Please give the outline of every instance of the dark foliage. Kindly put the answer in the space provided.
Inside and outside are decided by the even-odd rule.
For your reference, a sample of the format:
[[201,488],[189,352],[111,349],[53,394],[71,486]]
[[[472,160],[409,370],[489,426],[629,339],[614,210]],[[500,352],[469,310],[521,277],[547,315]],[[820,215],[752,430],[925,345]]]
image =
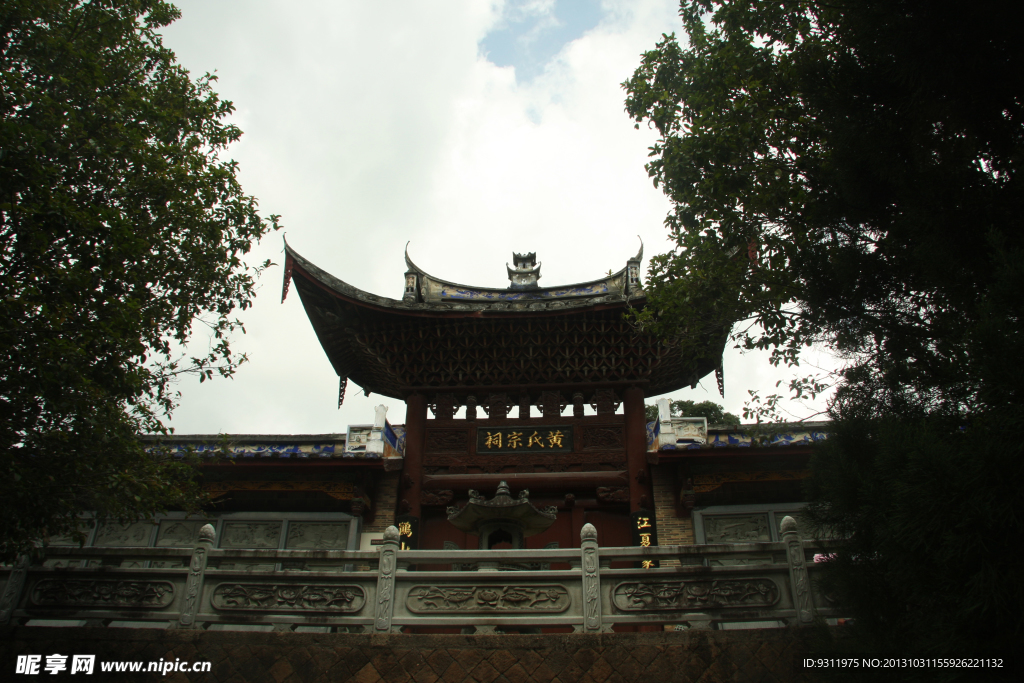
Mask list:
[[678,248],[651,260],[648,306],[637,320],[667,337],[740,321],[739,340],[748,348],[772,349],[774,362],[797,363],[802,346],[820,340],[848,359],[831,410],[834,437],[815,455],[812,512],[820,524],[850,538],[850,550],[832,565],[831,584],[857,619],[865,643],[935,653],[1018,646],[1021,636],[1020,570],[1005,560],[1012,549],[1003,540],[1020,534],[1021,497],[1006,483],[1020,478],[1021,386],[1024,201],[1019,170],[1024,156],[1024,49],[1010,2],[976,2],[968,20],[961,4],[934,0],[736,1],[686,0],[680,10],[690,46],[666,36],[626,84],[629,115],[662,133],[647,170],[675,204],[666,222]]
[[[233,110],[211,90],[209,76],[193,81],[162,45],[157,30],[177,18],[177,9],[156,0],[1,0],[0,5],[0,201],[0,386],[0,555],[9,558],[40,539],[74,532],[80,510],[130,521],[171,505],[194,510],[199,495],[189,467],[143,450],[138,434],[163,431],[161,416],[174,408],[173,378],[187,372],[205,378],[230,374],[243,358],[231,354],[226,335],[238,325],[230,316],[251,303],[256,272],[241,261],[251,245],[277,223],[259,218],[255,199],[244,194],[236,179],[236,165],[217,156],[242,133],[222,120]],[[209,326],[214,340],[208,356],[182,360],[176,350],[190,338],[194,324]]]

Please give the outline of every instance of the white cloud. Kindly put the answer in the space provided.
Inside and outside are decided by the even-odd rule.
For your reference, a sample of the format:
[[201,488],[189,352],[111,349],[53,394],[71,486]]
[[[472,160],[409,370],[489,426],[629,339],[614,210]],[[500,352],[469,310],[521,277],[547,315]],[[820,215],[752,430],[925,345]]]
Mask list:
[[[290,244],[306,257],[356,287],[399,299],[403,282],[405,242],[418,265],[439,277],[469,284],[503,285],[512,250],[539,252],[545,286],[587,280],[623,266],[642,236],[647,256],[668,248],[662,223],[669,203],[652,185],[643,168],[653,133],[635,129],[624,113],[621,86],[661,35],[678,29],[674,0],[605,2],[602,23],[565,46],[540,75],[525,84],[517,82],[513,68],[494,66],[480,52],[479,43],[500,20],[501,3],[471,1],[439,3],[281,2],[220,3],[179,1],[185,17],[166,31],[166,43],[194,74],[218,70],[218,92],[238,106],[235,119],[246,135],[230,152],[240,162],[243,187],[259,198],[263,212],[281,214]],[[351,385],[343,410],[335,410],[337,380],[294,293],[280,305],[280,267],[265,275],[254,308],[243,317],[249,332],[233,345],[252,357],[232,381],[182,382],[183,399],[172,423],[179,433],[270,433],[343,431],[348,424],[369,422],[380,397],[365,398]],[[740,411],[748,379],[763,386],[771,368],[731,354],[726,360],[728,410]],[[252,263],[267,258],[282,263],[280,235],[270,235],[254,253]],[[402,402],[386,399],[393,423],[405,420]]]

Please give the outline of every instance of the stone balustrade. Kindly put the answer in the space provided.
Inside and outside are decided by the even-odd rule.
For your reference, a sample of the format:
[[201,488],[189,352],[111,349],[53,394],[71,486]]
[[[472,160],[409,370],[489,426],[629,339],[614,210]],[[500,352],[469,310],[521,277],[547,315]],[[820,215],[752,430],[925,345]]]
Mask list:
[[[349,632],[394,633],[409,627],[456,627],[468,632],[532,632],[541,627],[572,627],[575,632],[606,633],[613,625],[674,624],[706,629],[718,622],[780,622],[793,626],[810,625],[818,617],[838,616],[814,584],[814,554],[824,552],[821,543],[801,540],[791,517],[783,521],[782,542],[648,547],[598,547],[594,526],[584,525],[580,548],[533,550],[400,550],[397,528],[389,527],[379,551],[250,550],[212,548],[212,526],[193,549],[147,548],[49,548],[43,562],[30,564],[24,558],[15,565],[1,568],[0,626],[42,619],[73,620],[99,626],[115,622],[147,623],[179,629],[208,628],[211,624],[273,624],[276,630],[290,630],[298,626],[321,626]],[[532,571],[499,571],[501,565],[541,567]]]

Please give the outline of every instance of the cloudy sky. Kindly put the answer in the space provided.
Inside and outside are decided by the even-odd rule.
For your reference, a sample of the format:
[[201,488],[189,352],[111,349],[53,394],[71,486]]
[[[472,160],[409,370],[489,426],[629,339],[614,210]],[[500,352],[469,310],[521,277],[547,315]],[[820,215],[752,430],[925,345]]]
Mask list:
[[[643,170],[653,132],[635,128],[624,112],[622,84],[663,33],[681,32],[675,0],[449,0],[442,2],[336,0],[320,2],[175,0],[184,16],[165,30],[165,43],[194,75],[216,71],[218,93],[236,104],[234,120],[246,134],[229,152],[239,162],[241,183],[267,213],[280,214],[289,243],[301,254],[350,284],[381,296],[402,297],[405,243],[417,265],[437,277],[466,284],[507,286],[505,266],[513,251],[536,251],[543,264],[541,285],[551,286],[592,279],[621,268],[643,240],[646,257],[670,248],[662,221],[670,206]],[[266,272],[253,309],[243,317],[248,333],[235,338],[234,347],[252,359],[230,380],[180,382],[181,403],[171,422],[177,433],[343,433],[348,424],[372,422],[373,406],[384,401],[394,424],[405,422],[402,402],[350,389],[342,410],[336,408],[338,381],[294,293],[280,304],[282,268]],[[726,409],[739,415],[750,388],[774,392],[775,381],[792,373],[772,369],[763,358],[729,350],[725,359]],[[281,232],[266,237],[250,260],[283,262]],[[674,393],[672,398],[718,399],[713,374],[699,388]]]

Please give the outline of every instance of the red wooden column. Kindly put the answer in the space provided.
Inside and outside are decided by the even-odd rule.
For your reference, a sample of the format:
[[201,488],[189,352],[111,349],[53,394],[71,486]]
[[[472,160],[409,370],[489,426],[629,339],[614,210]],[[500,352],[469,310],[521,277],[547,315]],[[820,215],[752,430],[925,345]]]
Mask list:
[[425,431],[427,416],[427,404],[425,396],[417,393],[406,397],[406,445],[404,467],[401,487],[398,498],[408,503],[408,514],[417,517],[421,517],[421,492],[423,472],[423,455],[425,444]]
[[645,506],[641,499],[646,499],[646,507],[652,506],[649,488],[649,475],[646,457],[646,420],[644,406],[644,391],[636,386],[626,389],[623,396],[625,428],[625,442],[630,495],[630,511],[634,512]]

